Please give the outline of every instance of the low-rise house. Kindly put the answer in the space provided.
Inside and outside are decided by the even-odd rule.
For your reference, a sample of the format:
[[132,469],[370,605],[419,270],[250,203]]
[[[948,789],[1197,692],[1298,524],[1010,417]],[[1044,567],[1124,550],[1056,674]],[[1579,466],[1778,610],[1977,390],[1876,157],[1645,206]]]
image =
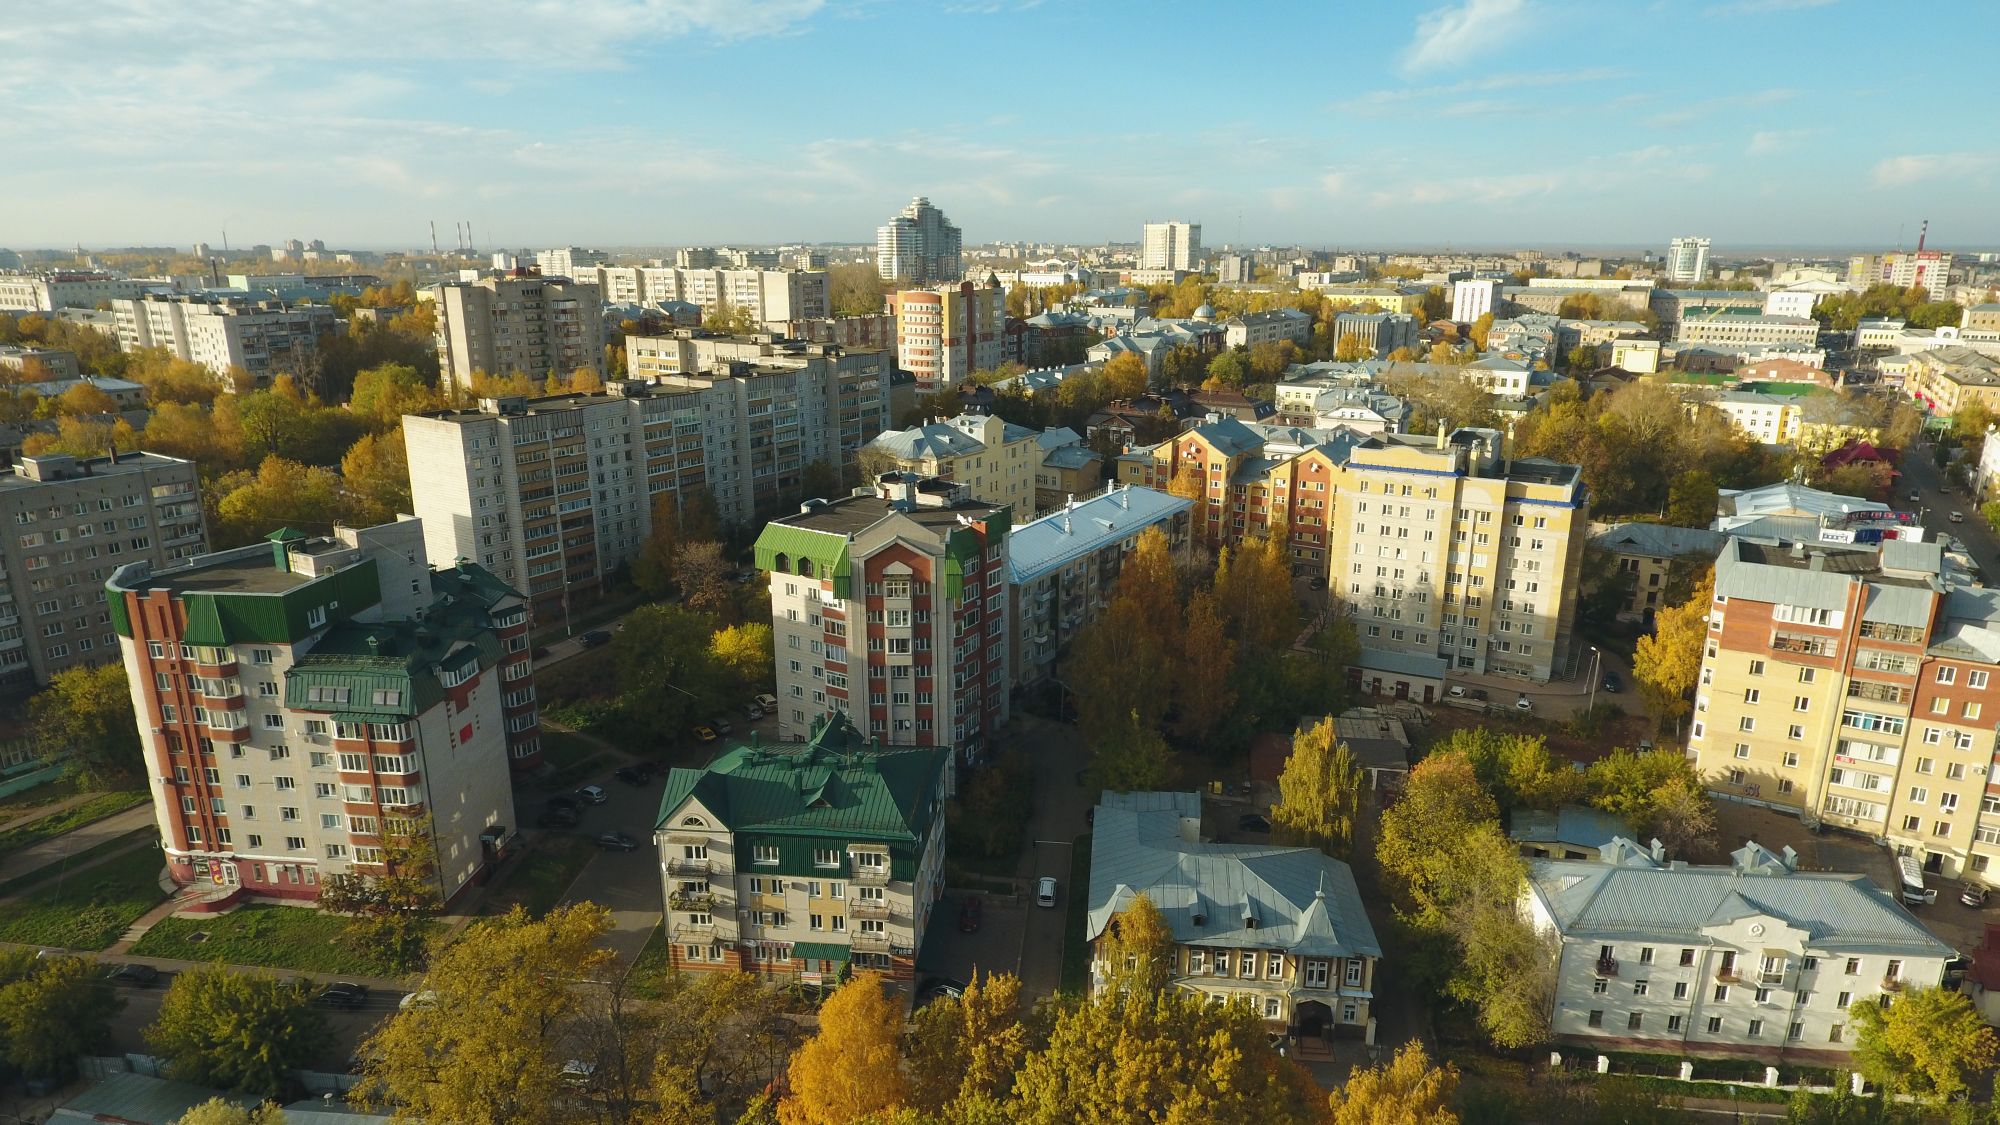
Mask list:
[[888,747],[863,735],[841,714],[819,718],[803,743],[737,745],[702,769],[674,768],[667,779],[653,838],[659,852],[671,965],[686,970],[740,970],[798,977],[809,983],[834,982],[851,969],[871,969],[907,981],[943,885],[945,802],[953,790],[953,753],[946,747]]
[[1066,498],[1094,493],[1102,486],[1105,474],[1105,457],[1083,441],[1082,437],[1068,427],[1053,427],[1037,436],[1042,451],[1041,462],[1035,473],[1036,500],[1035,511],[1047,511],[1064,503]]
[[1632,828],[1616,815],[1585,806],[1566,805],[1554,811],[1520,808],[1510,811],[1508,837],[1519,845],[1524,857],[1573,860],[1590,860],[1615,838],[1632,836]]
[[1106,792],[1094,811],[1085,935],[1092,948],[1093,989],[1107,985],[1104,943],[1119,914],[1142,892],[1163,913],[1174,938],[1170,985],[1217,1000],[1248,1002],[1269,1025],[1303,1041],[1320,1042],[1335,1036],[1373,1038],[1372,1004],[1376,965],[1382,954],[1348,865],[1311,848],[1208,843],[1200,839],[1201,797],[1191,792]]
[[1778,855],[1752,842],[1733,853],[1729,865],[1697,866],[1665,859],[1664,850],[1618,837],[1603,847],[1597,860],[1533,860],[1523,900],[1524,914],[1559,943],[1550,1025],[1557,1042],[1607,1049],[1736,1055],[1796,1062],[1845,1063],[1856,1039],[1847,1009],[1855,1002],[1878,1000],[1905,988],[1937,986],[1955,953],[1863,874],[1799,871],[1791,848]]
[[1027,516],[1036,510],[1036,471],[1043,457],[1036,430],[1006,422],[996,415],[967,412],[945,421],[932,422],[903,430],[883,432],[864,447],[864,453],[881,453],[894,461],[898,471],[951,480],[968,488],[975,499],[1009,506]]
[[1629,576],[1630,589],[1620,608],[1619,618],[1629,620],[1647,619],[1666,603],[1662,601],[1670,584],[1675,564],[1698,568],[1713,562],[1727,537],[1718,531],[1652,523],[1627,523],[1613,526],[1591,538],[1591,546],[1612,554],[1619,574]]

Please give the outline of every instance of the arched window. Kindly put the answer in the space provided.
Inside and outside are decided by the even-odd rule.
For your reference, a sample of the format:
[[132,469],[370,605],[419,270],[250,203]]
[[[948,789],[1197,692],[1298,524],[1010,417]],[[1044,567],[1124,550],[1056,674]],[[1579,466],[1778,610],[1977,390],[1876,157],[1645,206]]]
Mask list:
[[688,816],[681,821],[681,826],[686,827],[704,828],[707,827],[706,822],[701,818],[697,816]]

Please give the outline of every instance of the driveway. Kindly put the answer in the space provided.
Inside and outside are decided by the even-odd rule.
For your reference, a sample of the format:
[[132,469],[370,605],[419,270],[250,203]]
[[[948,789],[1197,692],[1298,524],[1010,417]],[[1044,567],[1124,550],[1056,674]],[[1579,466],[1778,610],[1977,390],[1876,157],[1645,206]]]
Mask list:
[[[1017,715],[1008,738],[1009,751],[1029,755],[1035,780],[1034,809],[1028,828],[1028,845],[1015,872],[1024,889],[1025,924],[1018,959],[1024,994],[1030,1000],[1054,993],[1060,985],[1066,917],[1073,897],[1087,895],[1087,887],[1073,886],[1070,875],[1075,838],[1087,829],[1086,814],[1097,795],[1077,782],[1077,773],[1089,762],[1085,744],[1077,727],[1030,715]],[[1034,882],[1044,875],[1058,879],[1057,907],[1052,910],[1031,905]]]

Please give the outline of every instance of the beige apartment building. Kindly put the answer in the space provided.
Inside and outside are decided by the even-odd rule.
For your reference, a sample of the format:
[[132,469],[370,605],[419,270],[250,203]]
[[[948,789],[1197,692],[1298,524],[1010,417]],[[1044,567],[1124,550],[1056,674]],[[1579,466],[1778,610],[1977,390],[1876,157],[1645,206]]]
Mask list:
[[320,339],[345,331],[345,321],[333,306],[294,304],[280,301],[184,294],[150,294],[110,303],[122,352],[151,347],[164,348],[176,358],[202,365],[220,377],[240,368],[250,376],[250,386],[235,388],[239,393],[267,385],[278,374],[292,374],[309,384],[313,382]]
[[687,268],[660,265],[644,266],[596,266],[573,274],[576,280],[598,284],[604,301],[616,304],[659,304],[678,300],[699,306],[704,316],[737,309],[745,310],[753,322],[763,326],[829,318],[828,275],[822,270]]
[[995,415],[963,414],[951,419],[880,434],[864,448],[894,459],[896,470],[947,479],[965,486],[975,499],[1009,506],[1023,522],[1039,512],[1036,478],[1042,463],[1041,435],[1033,429],[1009,423]]
[[468,389],[476,371],[499,377],[519,372],[537,380],[553,373],[565,378],[578,368],[603,369],[605,340],[600,312],[600,291],[595,283],[546,278],[524,268],[505,276],[439,284],[430,290],[437,316],[436,337],[443,379],[450,385]]
[[667,336],[626,338],[629,377],[651,383],[664,393],[687,392],[699,395],[702,445],[707,484],[722,519],[746,525],[798,502],[805,468],[817,463],[845,472],[867,440],[888,426],[892,362],[885,352],[790,340],[770,334],[728,337],[683,328]]
[[2000,854],[2000,798],[1989,787],[1995,765],[1995,719],[2000,710],[2000,592],[1946,586],[1938,544],[1889,539],[1877,552],[1817,544],[1769,545],[1731,538],[1717,559],[1715,592],[1689,744],[1690,755],[1716,792],[1880,839],[1933,873],[1995,883],[1994,857]]
[[934,289],[902,291],[889,296],[889,310],[896,320],[898,363],[916,377],[919,393],[928,394],[964,384],[975,371],[995,369],[1003,362],[1005,343],[1005,293],[991,276],[984,285],[976,286],[970,281]]
[[1962,406],[1977,400],[1990,409],[2000,408],[2000,359],[1966,347],[1952,345],[1915,353],[1908,358],[1908,371],[1904,386],[1905,393],[1935,414],[1950,416]]
[[0,601],[0,691],[23,690],[46,683],[53,673],[74,666],[107,663],[118,659],[118,645],[105,601],[104,582],[117,567],[140,560],[160,568],[205,550],[196,464],[150,452],[82,459],[60,454],[24,457],[16,468],[0,468]]
[[415,513],[423,522],[426,554],[446,565],[460,558],[475,562],[530,598],[541,621],[559,620],[577,598],[599,593],[605,576],[636,555],[650,531],[653,499],[664,492],[687,497],[705,486],[702,431],[705,418],[700,394],[629,381],[612,382],[604,394],[577,394],[530,400],[516,397],[484,400],[476,407],[405,416],[403,425]]

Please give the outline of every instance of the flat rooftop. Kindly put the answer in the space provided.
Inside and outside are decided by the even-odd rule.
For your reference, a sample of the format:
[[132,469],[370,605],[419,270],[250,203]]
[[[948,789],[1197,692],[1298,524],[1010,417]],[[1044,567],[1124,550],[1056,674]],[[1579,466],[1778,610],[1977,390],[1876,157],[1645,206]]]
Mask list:
[[115,464],[107,456],[77,460],[73,473],[55,480],[37,480],[25,475],[20,466],[0,471],[0,491],[14,490],[23,491],[87,480],[137,473],[144,470],[184,465],[192,471],[193,463],[182,459],[156,454],[139,452],[120,454]]
[[1808,547],[1802,555],[1794,555],[1792,548],[1737,539],[1739,558],[1745,562],[1797,570],[1839,574],[1879,576],[1880,560],[1877,551],[1833,548],[1822,545]]
[[904,510],[899,503],[873,496],[852,496],[827,502],[810,512],[803,512],[774,519],[770,523],[850,537],[864,531],[890,516],[899,514],[924,527],[942,533],[947,533],[958,526],[959,516],[981,519],[997,511],[999,506],[979,501],[966,501],[950,507],[931,507],[915,506]]

